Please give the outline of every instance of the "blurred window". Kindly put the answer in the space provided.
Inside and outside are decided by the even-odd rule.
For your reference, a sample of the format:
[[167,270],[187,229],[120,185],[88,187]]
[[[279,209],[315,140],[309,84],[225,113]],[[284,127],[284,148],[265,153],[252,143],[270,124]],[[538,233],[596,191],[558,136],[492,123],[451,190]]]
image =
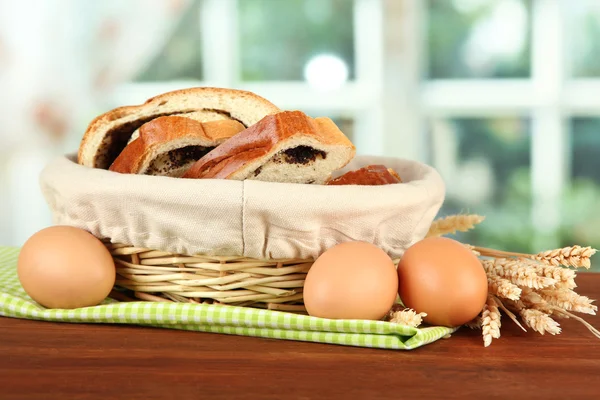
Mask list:
[[468,243],[484,244],[490,247],[528,251],[532,246],[530,168],[531,136],[531,124],[529,119],[511,117],[495,118],[460,118],[432,120],[430,124],[431,132],[430,150],[431,158],[445,181],[447,188],[446,199],[440,214],[445,215],[470,212],[486,216],[486,221],[475,230],[454,236]]
[[428,72],[429,78],[522,78],[530,76],[531,40],[531,27],[530,23],[531,1],[523,0],[484,1],[480,0],[455,0],[449,1],[427,0],[427,23],[428,33],[427,42],[429,58]]
[[239,20],[241,79],[248,81],[303,81],[307,73],[310,79],[311,68],[331,71],[331,80],[346,74],[349,80],[354,78],[353,2],[346,0],[288,0],[284,1],[262,0],[244,0],[239,3]]
[[[562,205],[562,228],[560,232],[561,243],[566,246],[576,243],[588,243],[596,248],[600,248],[600,214],[598,214],[598,206],[600,202],[600,118],[583,118],[579,117],[571,120],[571,126],[570,147],[572,147],[570,169],[571,169],[570,184],[564,195]],[[600,262],[599,256],[595,255],[595,263]],[[596,270],[600,270],[596,265]]]
[[580,0],[578,1],[572,1],[569,8],[570,20],[569,28],[570,38],[570,56],[572,76],[585,78],[594,77],[600,77],[600,59],[597,54],[600,54],[600,2],[595,0]]
[[380,81],[376,67],[358,74],[357,61],[359,53],[363,64],[377,62],[377,58],[365,59],[366,54],[377,54],[376,49],[381,46],[380,26],[376,18],[381,12],[381,2],[377,0],[192,0],[185,14],[161,49],[143,71],[131,82],[122,86],[114,98],[114,106],[142,102],[158,93],[191,86],[223,86],[252,91],[268,99],[283,109],[301,109],[311,116],[327,116],[339,122],[345,134],[356,139],[355,119],[376,120],[380,109],[375,88]]
[[203,80],[202,49],[202,43],[200,35],[200,9],[202,4],[202,0],[193,0],[190,5],[188,11],[178,24],[167,43],[147,66],[146,68],[139,73],[135,80],[139,82],[154,81],[187,80]]

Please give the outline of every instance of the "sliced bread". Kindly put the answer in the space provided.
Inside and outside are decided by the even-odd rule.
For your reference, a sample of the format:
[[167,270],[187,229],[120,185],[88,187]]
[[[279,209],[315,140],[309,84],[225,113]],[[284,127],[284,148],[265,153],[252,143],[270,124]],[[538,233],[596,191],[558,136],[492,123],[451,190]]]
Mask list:
[[125,147],[136,130],[149,121],[162,116],[178,115],[197,112],[201,110],[210,111],[221,114],[230,119],[238,121],[245,127],[251,126],[266,116],[280,111],[276,106],[267,100],[253,93],[239,90],[207,87],[198,87],[168,92],[152,98],[140,105],[120,107],[98,116],[89,125],[80,144],[78,154],[78,163],[88,167],[107,169],[114,161]]
[[266,116],[262,120],[231,138],[201,158],[188,169],[182,178],[208,178],[242,180],[248,179],[264,181],[315,184],[324,184],[331,176],[332,172],[343,167],[354,157],[356,149],[349,139],[343,134],[331,119],[323,117],[313,119],[300,111],[285,111]]
[[[207,110],[200,110],[194,112],[175,114],[171,116],[179,116],[189,118],[200,122],[204,122],[224,120],[233,120],[223,113]],[[141,127],[134,131],[128,142],[128,144],[132,142],[139,137],[139,132]]]
[[211,150],[229,138],[242,131],[244,127],[240,122],[233,120],[220,120],[205,122],[200,122],[191,118],[180,116],[169,116],[157,118],[143,125],[139,131],[139,137],[127,145],[110,167],[109,170],[121,173],[155,175],[179,177],[196,161]]

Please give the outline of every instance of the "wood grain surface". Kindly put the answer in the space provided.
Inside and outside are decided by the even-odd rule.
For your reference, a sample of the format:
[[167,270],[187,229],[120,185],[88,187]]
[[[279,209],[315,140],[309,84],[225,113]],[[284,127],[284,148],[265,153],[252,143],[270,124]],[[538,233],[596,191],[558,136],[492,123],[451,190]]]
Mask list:
[[[92,325],[40,322],[0,318],[0,399],[185,399],[314,399],[318,398],[363,399],[453,398],[506,399],[600,399],[600,341],[581,325],[571,320],[560,320],[564,333],[554,336],[520,332],[508,318],[503,318],[502,337],[484,349],[479,332],[462,329],[451,337],[412,351],[392,351],[139,327],[107,325]],[[579,293],[600,300],[600,274],[578,274]],[[600,316],[584,318],[600,329]]]

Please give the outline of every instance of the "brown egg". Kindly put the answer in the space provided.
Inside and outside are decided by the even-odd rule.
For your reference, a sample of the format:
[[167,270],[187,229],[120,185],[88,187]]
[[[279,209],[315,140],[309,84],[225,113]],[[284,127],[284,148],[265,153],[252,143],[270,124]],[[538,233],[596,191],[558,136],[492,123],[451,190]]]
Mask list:
[[416,243],[407,250],[401,259],[397,268],[399,284],[398,293],[404,305],[418,312],[423,312],[428,315],[423,320],[429,324],[454,327],[459,326],[475,318],[481,311],[486,301],[488,292],[487,277],[478,258],[467,248],[459,242],[452,239],[439,237],[441,238],[427,238]]
[[115,265],[110,253],[99,239],[88,232],[74,227],[64,226],[54,226],[41,230],[30,237],[23,246],[19,254],[17,269],[20,282],[27,294],[34,300],[44,307],[53,308],[70,309],[96,305],[100,303],[108,296],[115,282]]
[[378,320],[385,316],[397,299],[398,281],[394,263],[384,251],[372,244],[361,242],[346,242],[333,247],[324,252],[313,264],[306,277],[303,294],[305,306],[309,315],[323,318],[340,319],[357,319]]

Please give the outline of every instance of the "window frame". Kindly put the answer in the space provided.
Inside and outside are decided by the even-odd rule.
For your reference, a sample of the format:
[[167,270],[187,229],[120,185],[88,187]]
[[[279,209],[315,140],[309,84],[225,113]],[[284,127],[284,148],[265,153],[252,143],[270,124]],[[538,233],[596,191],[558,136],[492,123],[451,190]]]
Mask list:
[[430,80],[425,82],[420,100],[421,107],[429,118],[436,117],[452,118],[465,117],[523,116],[531,118],[531,188],[532,192],[531,221],[535,232],[534,247],[559,247],[557,232],[562,222],[560,212],[562,195],[570,182],[570,132],[568,122],[571,118],[579,116],[600,116],[600,99],[592,95],[594,88],[600,89],[600,79],[581,79],[570,76],[567,48],[570,18],[567,0],[532,0],[531,33],[531,77],[522,79],[476,79]]
[[[354,43],[355,63],[355,79],[349,82],[343,87],[334,91],[318,92],[303,81],[284,81],[252,82],[242,81],[239,61],[238,18],[238,0],[203,0],[200,11],[201,19],[200,34],[202,38],[203,79],[194,81],[146,82],[129,82],[118,87],[113,98],[114,104],[136,104],[159,93],[191,86],[205,86],[230,87],[254,92],[268,99],[283,109],[316,109],[333,117],[352,117],[359,131],[364,131],[367,126],[372,133],[384,132],[376,127],[382,124],[382,62],[382,20],[383,0],[353,0]],[[383,150],[383,135],[372,135],[366,138],[359,135],[354,138],[358,154],[380,154]],[[214,37],[220,37],[219,41],[209,40]],[[229,46],[221,46],[226,42]]]

